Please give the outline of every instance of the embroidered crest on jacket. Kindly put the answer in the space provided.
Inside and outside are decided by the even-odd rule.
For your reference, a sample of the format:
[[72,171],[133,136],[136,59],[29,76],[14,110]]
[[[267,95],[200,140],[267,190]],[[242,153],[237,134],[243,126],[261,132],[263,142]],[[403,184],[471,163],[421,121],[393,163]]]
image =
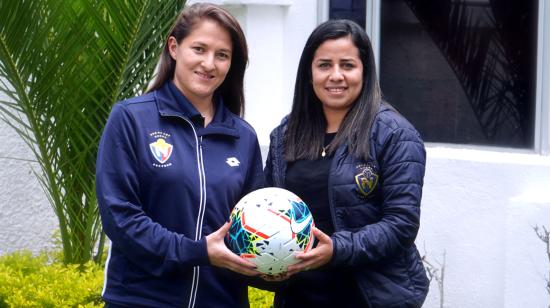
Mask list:
[[160,163],[160,165],[155,163],[153,165],[156,167],[166,167],[172,165],[166,163],[172,154],[174,149],[173,145],[167,142],[166,143],[166,139],[170,137],[170,134],[165,133],[161,132],[154,132],[150,134],[153,138],[156,138],[155,142],[150,143],[149,146],[154,158]]
[[355,181],[359,192],[362,196],[366,197],[370,195],[375,189],[378,182],[379,177],[374,168],[368,164],[361,164],[355,168],[359,171],[355,176]]

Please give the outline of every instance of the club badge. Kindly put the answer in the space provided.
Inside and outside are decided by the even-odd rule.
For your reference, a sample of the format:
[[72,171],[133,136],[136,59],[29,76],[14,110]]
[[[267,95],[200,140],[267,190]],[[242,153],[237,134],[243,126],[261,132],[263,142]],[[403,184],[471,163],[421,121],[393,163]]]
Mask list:
[[378,182],[378,175],[372,166],[365,164],[361,164],[355,168],[359,171],[355,176],[355,181],[359,192],[362,196],[366,197],[370,195],[375,189]]
[[173,152],[173,146],[165,141],[166,140],[162,138],[158,138],[155,142],[149,144],[150,148],[151,151],[154,157],[159,163],[164,164],[170,157]]

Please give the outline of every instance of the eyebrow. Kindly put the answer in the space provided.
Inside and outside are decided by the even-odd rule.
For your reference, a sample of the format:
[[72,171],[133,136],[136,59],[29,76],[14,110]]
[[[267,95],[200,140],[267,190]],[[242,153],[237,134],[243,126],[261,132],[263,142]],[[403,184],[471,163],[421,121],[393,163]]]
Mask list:
[[[340,59],[339,61],[348,62],[356,62],[357,60],[353,58],[342,58],[344,59]],[[321,62],[332,62],[332,59],[324,58],[320,58],[314,61]]]
[[[202,46],[208,46],[208,44],[206,44],[200,41],[193,41],[192,44],[196,44]],[[219,51],[220,51],[228,53],[232,53],[232,50],[230,49],[223,48],[218,50]]]

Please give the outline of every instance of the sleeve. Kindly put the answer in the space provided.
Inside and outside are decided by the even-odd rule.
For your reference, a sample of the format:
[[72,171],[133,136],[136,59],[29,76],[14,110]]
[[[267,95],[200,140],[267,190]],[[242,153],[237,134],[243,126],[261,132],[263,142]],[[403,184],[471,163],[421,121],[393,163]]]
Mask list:
[[411,246],[414,242],[419,228],[420,218],[420,206],[425,168],[426,155],[423,143],[417,132],[411,128],[398,128],[391,133],[389,137],[383,144],[383,148],[379,157],[380,171],[380,184],[382,215],[380,221],[365,226],[356,232],[342,231],[336,232],[332,235],[334,250],[332,265],[355,265],[379,262],[391,257]]
[[271,187],[274,185],[273,176],[273,162],[274,140],[274,136],[275,132],[270,133],[270,143],[266,160],[266,163],[264,169],[265,186],[267,187]]
[[254,136],[253,141],[252,157],[251,158],[246,180],[244,185],[243,196],[253,191],[265,187],[265,181],[263,173],[263,168],[261,150],[256,136]]
[[189,267],[197,265],[208,264],[208,258],[205,239],[194,241],[182,235],[168,230],[161,225],[155,222],[144,212],[140,199],[140,185],[138,175],[139,158],[135,150],[135,134],[132,125],[137,122],[132,120],[131,115],[122,104],[117,104],[113,109],[104,130],[100,143],[96,166],[96,188],[99,210],[104,230],[116,248],[129,260],[136,266],[153,275],[158,276],[175,269]]

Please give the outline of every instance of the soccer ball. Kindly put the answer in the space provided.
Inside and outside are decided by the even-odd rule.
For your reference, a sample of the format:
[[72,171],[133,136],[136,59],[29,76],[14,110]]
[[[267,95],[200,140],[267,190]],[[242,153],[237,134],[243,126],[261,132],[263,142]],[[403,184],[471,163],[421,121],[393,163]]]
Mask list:
[[297,196],[291,192],[284,189],[271,187],[257,190],[246,195],[240,200],[230,214],[232,222],[228,235],[229,248],[238,255],[249,260],[257,265],[257,270],[266,274],[273,275],[286,272],[288,266],[300,262],[294,256],[295,252],[302,251],[306,252],[310,250],[314,241],[312,230],[314,225],[313,218],[306,204]]

